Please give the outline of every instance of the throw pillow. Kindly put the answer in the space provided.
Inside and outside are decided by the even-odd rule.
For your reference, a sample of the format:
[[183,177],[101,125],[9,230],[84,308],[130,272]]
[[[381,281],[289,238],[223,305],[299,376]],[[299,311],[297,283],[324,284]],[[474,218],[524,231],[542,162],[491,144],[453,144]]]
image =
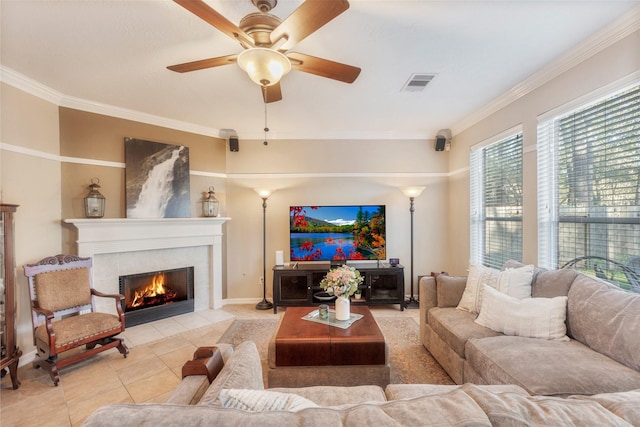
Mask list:
[[491,268],[478,264],[470,263],[469,274],[468,274],[466,286],[457,308],[475,314],[479,313],[482,298],[481,294],[482,290],[482,285],[486,284],[496,289],[498,279],[500,272],[499,270]]
[[436,294],[438,307],[455,307],[459,304],[462,295],[466,286],[466,277],[452,276],[444,274],[439,274],[436,278]]
[[263,390],[239,389],[223,389],[220,393],[219,397],[223,407],[243,410],[252,412],[269,411],[280,411],[284,410],[293,412],[312,407],[319,407],[315,403],[298,395],[294,394]]
[[570,340],[566,335],[566,317],[567,297],[563,296],[552,298],[532,298],[518,299],[505,294],[484,284],[482,304],[480,313],[475,322],[493,330],[507,335],[556,340]]
[[518,299],[529,298],[531,297],[531,287],[534,270],[534,265],[527,265],[517,268],[507,268],[499,274],[497,286],[497,290],[508,295]]

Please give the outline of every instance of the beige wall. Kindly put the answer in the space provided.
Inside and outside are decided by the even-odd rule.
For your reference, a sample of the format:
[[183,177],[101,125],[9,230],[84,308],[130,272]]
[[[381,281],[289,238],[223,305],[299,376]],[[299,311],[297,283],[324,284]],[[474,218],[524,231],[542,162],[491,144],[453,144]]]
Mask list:
[[267,296],[271,296],[272,282],[272,270],[276,250],[283,250],[288,261],[288,230],[289,206],[298,205],[385,204],[387,212],[387,257],[398,257],[405,268],[407,294],[410,290],[410,224],[409,201],[398,188],[405,186],[422,185],[428,187],[415,202],[414,227],[414,277],[438,270],[446,263],[446,210],[437,207],[446,206],[448,196],[447,173],[448,153],[433,151],[433,141],[421,140],[390,141],[386,140],[293,140],[271,141],[266,147],[261,140],[240,141],[240,151],[227,153],[228,213],[232,220],[227,226],[228,234],[227,290],[229,298],[250,298],[261,294],[263,218],[262,201],[253,189],[264,188],[275,190],[267,202],[266,270]]
[[31,312],[27,283],[21,267],[23,264],[36,261],[46,256],[59,253],[61,249],[60,232],[61,204],[61,189],[60,164],[57,158],[60,149],[59,134],[58,107],[5,84],[1,84],[1,94],[0,141],[3,145],[0,155],[0,183],[2,203],[19,204],[15,217],[17,284],[17,322],[18,344],[23,350],[30,351],[33,347],[31,328]]
[[524,141],[523,241],[523,262],[537,264],[537,201],[536,168],[537,162],[536,139],[537,117],[542,114],[588,94],[640,70],[640,30],[586,60],[517,100],[501,110],[489,116],[455,136],[449,164],[450,171],[463,170],[451,178],[451,196],[449,200],[451,241],[448,265],[453,272],[463,274],[468,264],[469,244],[469,176],[468,172],[470,147],[517,125],[522,125]]

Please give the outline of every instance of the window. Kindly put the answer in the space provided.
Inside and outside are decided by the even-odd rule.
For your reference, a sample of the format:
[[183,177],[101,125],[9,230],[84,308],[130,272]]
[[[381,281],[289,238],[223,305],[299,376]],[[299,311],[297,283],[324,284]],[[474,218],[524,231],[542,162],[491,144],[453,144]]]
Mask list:
[[521,130],[510,135],[472,149],[470,162],[471,202],[471,260],[493,268],[501,268],[505,261],[509,259],[522,260],[522,166],[523,144]]
[[605,262],[617,265],[620,270],[603,276],[626,288],[635,280],[624,267],[635,269],[634,264],[640,260],[640,85],[636,85],[567,113],[541,121],[538,127],[538,195],[539,265],[555,269],[577,259],[590,259],[586,267],[597,275]]

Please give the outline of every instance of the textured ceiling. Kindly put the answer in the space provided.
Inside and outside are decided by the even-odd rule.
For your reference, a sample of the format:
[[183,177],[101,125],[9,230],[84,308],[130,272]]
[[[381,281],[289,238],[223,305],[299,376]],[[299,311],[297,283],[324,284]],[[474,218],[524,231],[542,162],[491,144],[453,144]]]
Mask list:
[[[282,81],[283,100],[268,105],[269,138],[360,139],[432,138],[440,128],[461,129],[495,100],[572,51],[638,8],[639,0],[453,1],[351,0],[349,9],[291,50],[362,67],[362,73],[351,85],[292,70]],[[234,129],[241,138],[262,138],[265,112],[259,89],[235,64],[183,74],[167,71],[167,65],[241,52],[240,45],[172,1],[164,0],[57,1],[1,0],[1,60],[4,81],[7,73],[35,82],[61,96],[63,105],[96,106],[172,120],[217,134],[220,129]],[[207,0],[211,6],[237,25],[242,16],[257,11],[249,0]],[[401,92],[403,86],[414,72],[437,75],[423,92]],[[301,4],[302,0],[280,0],[272,13],[284,19]]]

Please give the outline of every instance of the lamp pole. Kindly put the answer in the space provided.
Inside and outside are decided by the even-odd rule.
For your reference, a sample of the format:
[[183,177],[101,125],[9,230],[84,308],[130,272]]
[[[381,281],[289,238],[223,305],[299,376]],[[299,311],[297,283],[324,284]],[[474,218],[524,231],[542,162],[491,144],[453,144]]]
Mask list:
[[263,272],[262,276],[263,298],[261,302],[256,305],[256,309],[261,310],[267,310],[273,308],[273,304],[266,299],[266,217],[267,199],[271,193],[267,190],[256,190],[261,197],[263,201],[262,207],[263,209]]
[[414,203],[415,197],[419,196],[426,187],[408,187],[401,190],[409,198],[410,202],[410,256],[411,254],[410,263],[411,296],[405,301],[405,308],[419,308],[419,300],[414,295],[414,214],[415,210]]

